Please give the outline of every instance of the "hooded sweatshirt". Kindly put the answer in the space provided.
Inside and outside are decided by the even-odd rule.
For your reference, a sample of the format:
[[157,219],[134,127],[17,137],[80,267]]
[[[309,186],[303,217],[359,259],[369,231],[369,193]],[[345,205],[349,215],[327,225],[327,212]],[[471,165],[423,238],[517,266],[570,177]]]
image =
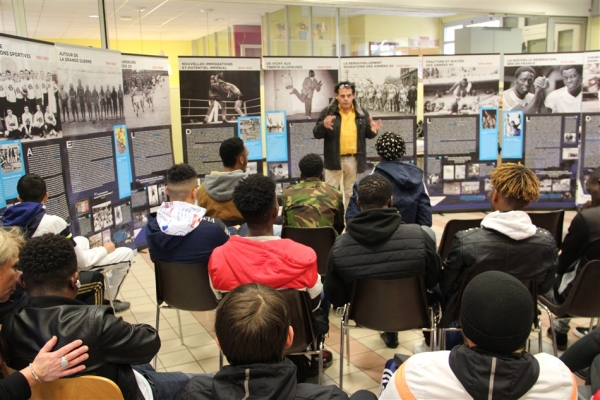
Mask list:
[[228,400],[232,399],[265,400],[345,400],[349,397],[336,386],[321,386],[313,384],[296,384],[296,366],[290,361],[286,358],[282,362],[271,364],[260,363],[249,365],[225,366],[212,377],[204,375],[197,376],[191,379],[180,395],[179,400]]
[[487,215],[481,223],[481,228],[475,228],[458,232],[454,237],[451,250],[444,264],[440,288],[445,298],[445,306],[442,324],[450,323],[448,318],[453,319],[459,303],[458,293],[467,276],[492,270],[505,272],[520,280],[530,280],[538,283],[538,293],[544,293],[552,287],[558,262],[558,250],[553,236],[546,230],[533,225],[529,216],[523,211],[514,211],[502,212],[496,211]]
[[435,244],[429,235],[417,224],[403,224],[399,212],[394,208],[364,210],[348,222],[347,232],[337,238],[329,255],[325,288],[326,297],[338,308],[349,301],[353,281],[361,278],[384,279],[395,279],[416,276],[423,276],[427,287],[431,288],[439,282],[441,263],[435,249]]
[[[423,182],[423,171],[416,166],[398,161],[381,161],[371,173],[381,175],[388,179],[392,185],[393,191],[393,205],[400,213],[404,222],[410,224],[414,223],[419,225],[432,226],[432,212],[429,195]],[[357,201],[358,193],[358,180],[353,187],[353,193],[349,203],[346,218],[347,221],[355,217],[360,211]]]
[[512,399],[535,400],[577,400],[577,387],[570,370],[557,358],[545,353],[541,353],[534,356],[528,353],[502,355],[490,353],[476,348],[470,348],[464,345],[455,347],[452,351],[443,351],[420,353],[411,357],[397,370],[379,399],[435,399],[440,400],[453,399],[497,400]]
[[311,248],[288,239],[283,239],[276,237],[252,238],[233,236],[226,244],[215,249],[210,259],[208,267],[212,285],[218,298],[222,297],[221,292],[228,292],[241,285],[256,282],[278,289],[289,289],[307,290],[312,300],[316,298],[322,293],[322,284],[317,270],[316,255],[315,251]]
[[229,238],[226,228],[220,220],[206,216],[206,209],[184,202],[176,201],[163,203],[155,213],[149,214],[146,229],[146,237],[151,258],[155,260],[184,264],[207,263],[211,254],[215,248],[224,244]]
[[244,179],[249,175],[241,170],[235,170],[230,172],[225,172],[213,171],[208,175],[206,175],[203,183],[197,193],[198,205],[206,209],[206,215],[224,220],[239,220],[243,219],[241,215],[233,203],[232,197],[233,191],[239,181]]

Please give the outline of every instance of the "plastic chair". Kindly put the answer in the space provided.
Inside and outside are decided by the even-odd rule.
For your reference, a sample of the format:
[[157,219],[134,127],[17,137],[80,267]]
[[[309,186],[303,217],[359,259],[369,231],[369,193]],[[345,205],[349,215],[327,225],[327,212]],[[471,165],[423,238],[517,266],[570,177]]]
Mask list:
[[[559,305],[553,303],[543,296],[538,296],[538,303],[548,314],[550,321],[550,326],[552,326],[555,319],[561,319],[574,317],[593,318],[600,317],[600,297],[597,292],[600,285],[600,260],[593,260],[585,264],[577,274],[575,279],[565,301]],[[555,331],[552,328],[554,356],[558,354],[556,343]]]
[[[342,308],[341,325],[339,387],[343,389],[343,374],[344,344],[346,348],[348,366],[350,353],[349,328],[362,327],[378,331],[397,332],[413,329],[420,329],[433,333],[433,348],[437,349],[437,320],[435,307],[428,307],[426,290],[423,277],[416,276],[405,278],[388,280],[366,279],[355,280],[350,302]],[[355,325],[350,325],[348,320],[354,320]],[[428,324],[432,328],[425,328]]]
[[30,400],[73,400],[86,399],[109,400],[123,400],[124,398],[119,387],[112,381],[106,378],[98,376],[87,375],[73,378],[64,378],[49,382],[45,382],[31,388],[32,394]]
[[[312,322],[311,310],[307,292],[301,291],[294,289],[284,289],[279,291],[285,299],[288,310],[288,314],[294,331],[294,337],[292,345],[284,351],[284,355],[309,355],[318,354],[319,358],[319,372],[318,379],[319,385],[323,385],[323,340],[319,341],[315,334]],[[307,350],[310,346],[313,350]]]
[[548,230],[552,234],[556,241],[557,248],[561,248],[563,232],[564,215],[565,211],[562,209],[554,211],[548,212],[529,212],[527,213],[530,217],[533,224],[538,227]]
[[326,274],[329,253],[335,241],[337,234],[333,227],[299,228],[297,227],[283,226],[281,237],[284,238],[288,238],[294,241],[305,245],[312,248],[317,254],[318,273],[322,276]]
[[440,243],[438,250],[438,254],[440,255],[442,262],[447,258],[450,252],[455,234],[460,231],[478,227],[480,226],[482,219],[467,219],[465,220],[450,220],[445,226]]
[[[159,330],[160,312],[160,308],[167,308],[176,309],[179,328],[179,333],[181,344],[184,345],[180,315],[179,310],[192,311],[205,311],[214,310],[217,306],[217,302],[211,287],[206,263],[192,264],[183,264],[171,263],[163,261],[155,261],[156,297],[156,329]],[[222,355],[220,355],[220,367],[222,367]],[[156,368],[156,356],[153,363]]]

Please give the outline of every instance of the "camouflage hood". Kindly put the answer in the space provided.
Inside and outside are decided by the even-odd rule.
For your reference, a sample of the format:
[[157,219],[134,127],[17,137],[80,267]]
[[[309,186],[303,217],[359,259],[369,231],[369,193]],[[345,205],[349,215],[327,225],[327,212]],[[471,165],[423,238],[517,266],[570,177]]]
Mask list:
[[204,186],[207,194],[213,199],[220,202],[229,201],[232,197],[233,191],[238,182],[246,178],[249,175],[241,170],[234,170],[236,171],[226,172],[212,171],[211,174],[206,176],[204,182]]

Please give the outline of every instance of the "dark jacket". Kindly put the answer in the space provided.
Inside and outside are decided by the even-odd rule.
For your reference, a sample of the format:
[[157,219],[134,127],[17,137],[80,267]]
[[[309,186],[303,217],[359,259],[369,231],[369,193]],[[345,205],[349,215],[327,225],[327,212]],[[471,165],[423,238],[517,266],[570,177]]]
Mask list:
[[259,399],[264,400],[274,400],[343,399],[348,399],[347,395],[336,386],[321,386],[313,384],[296,384],[296,366],[290,361],[285,358],[283,362],[272,364],[255,364],[243,366],[226,366],[212,377],[204,375],[193,377],[179,396],[179,400],[240,400],[244,399],[251,400]]
[[0,400],[28,400],[31,396],[31,389],[29,384],[27,380],[24,375],[19,372],[16,372],[0,380]]
[[330,253],[324,287],[326,297],[338,308],[349,301],[353,282],[358,278],[391,279],[415,276],[424,276],[426,287],[431,288],[437,284],[441,273],[440,269],[441,261],[435,249],[435,244],[431,238],[420,226],[413,224],[404,224],[395,208],[365,210],[348,222],[347,232],[337,238]]
[[[600,206],[596,206],[580,210],[573,219],[561,246],[561,252],[558,259],[557,275],[555,283],[556,293],[556,297],[558,301],[562,302],[569,292],[578,270],[584,266],[588,261],[595,259],[600,259],[600,250],[597,246],[593,248],[587,249],[591,243],[600,239]],[[561,288],[562,280],[565,281]]]
[[[402,220],[406,223],[411,224],[424,225],[430,227],[432,226],[432,211],[429,196],[425,188],[423,181],[423,171],[419,168],[411,164],[404,163],[400,161],[382,161],[373,169],[373,174],[377,174],[383,176],[389,180],[392,185],[394,207],[400,212]],[[359,180],[353,185],[353,193],[350,199],[346,215],[346,221],[352,218],[361,211],[356,200],[358,196],[358,186]]]
[[81,339],[85,345],[89,346],[89,358],[83,363],[87,368],[80,374],[103,376],[117,383],[126,400],[142,399],[131,365],[149,363],[160,348],[160,339],[156,330],[151,326],[144,324],[129,324],[120,317],[115,316],[110,306],[90,306],[71,298],[55,296],[32,297],[28,306],[8,315],[4,320],[1,333],[3,339],[7,345],[7,365],[17,370],[24,368],[34,359],[39,351],[54,334],[58,337],[57,349],[77,339]]
[[[443,324],[450,322],[455,315],[458,305],[458,293],[462,284],[470,273],[480,273],[491,270],[505,272],[520,280],[532,280],[538,282],[538,293],[544,293],[552,287],[558,260],[556,242],[552,236],[547,230],[533,226],[528,218],[529,222],[529,229],[532,229],[531,236],[516,240],[505,233],[514,234],[507,229],[504,233],[497,230],[481,227],[458,232],[454,237],[451,250],[443,265],[443,274],[440,286],[444,299],[445,306]],[[496,216],[506,216],[510,213],[496,213],[488,214],[481,223],[484,225]],[[517,214],[523,218],[524,212],[520,211],[511,211],[512,215]],[[515,221],[515,227],[524,227],[526,223]]]
[[[338,101],[334,99],[329,106],[323,109],[313,130],[313,134],[316,139],[324,139],[324,168],[331,170],[341,170],[340,149],[340,141],[341,117],[339,109]],[[357,132],[357,151],[356,156],[358,173],[364,172],[366,167],[366,138],[374,138],[377,132],[372,132],[370,126],[370,116],[366,110],[361,108],[356,101],[353,101],[356,118]],[[323,123],[324,119],[330,115],[335,115],[336,117],[333,122],[333,130],[326,129]]]
[[152,260],[156,260],[184,264],[207,263],[214,249],[226,243],[229,237],[224,231],[226,227],[220,220],[206,216],[202,218],[203,220],[195,229],[183,236],[168,235],[162,232],[157,222],[156,216],[156,212],[149,214],[147,218],[146,234],[146,238],[150,254]]

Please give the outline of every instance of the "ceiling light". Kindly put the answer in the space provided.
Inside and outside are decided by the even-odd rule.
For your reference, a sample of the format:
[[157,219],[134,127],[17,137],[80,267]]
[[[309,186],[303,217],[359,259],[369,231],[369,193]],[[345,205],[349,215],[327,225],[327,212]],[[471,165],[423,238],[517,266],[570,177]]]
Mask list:
[[213,21],[219,22],[222,22],[226,20],[223,18],[218,18]]
[[90,18],[99,18],[99,16],[97,15],[89,15]]
[[132,17],[130,16],[122,16],[121,15],[120,20],[124,21],[128,21],[132,20]]

